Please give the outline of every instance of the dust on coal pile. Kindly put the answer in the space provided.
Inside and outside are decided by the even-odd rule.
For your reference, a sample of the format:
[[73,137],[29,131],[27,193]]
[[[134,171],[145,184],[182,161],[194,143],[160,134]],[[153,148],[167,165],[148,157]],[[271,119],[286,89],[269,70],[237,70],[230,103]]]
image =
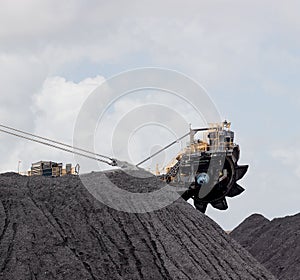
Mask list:
[[299,214],[282,218],[277,218],[271,221],[270,221],[261,215],[257,214],[252,215],[240,224],[237,228],[232,231],[230,235],[249,251],[254,257],[279,279],[286,280],[300,280],[300,212]]
[[[0,175],[0,279],[20,280],[27,279],[65,279],[69,280],[94,279],[220,279],[276,279],[243,248],[227,235],[223,231],[218,225],[206,216],[195,210],[181,198],[167,207],[154,212],[142,214],[132,214],[114,210],[98,202],[83,186],[79,177],[70,175],[58,178],[27,177],[9,173]],[[109,174],[121,187],[137,191],[141,188],[159,188],[160,182],[155,179],[137,179],[118,170]],[[98,173],[92,173],[93,179],[97,178]]]

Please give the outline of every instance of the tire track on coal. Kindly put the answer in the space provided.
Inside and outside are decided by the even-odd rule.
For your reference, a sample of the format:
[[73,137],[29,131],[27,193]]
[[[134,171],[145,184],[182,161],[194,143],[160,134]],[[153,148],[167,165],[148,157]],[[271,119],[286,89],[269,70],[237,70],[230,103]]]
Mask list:
[[[200,266],[202,265],[198,260],[198,258],[188,247],[185,242],[181,241],[183,240],[179,238],[178,234],[180,234],[180,233],[173,223],[166,223],[166,220],[161,217],[162,215],[162,213],[157,213],[157,217],[160,221],[172,235],[179,244],[184,248],[188,255],[191,261],[194,265],[194,266],[198,271],[199,272],[203,274],[207,274],[208,275],[207,271],[206,271]],[[206,256],[203,252],[203,254],[207,259],[207,254]],[[167,211],[167,209],[163,210],[166,211]],[[183,266],[182,269],[183,270],[184,270]],[[184,231],[187,233],[189,232]]]
[[[163,259],[161,255],[155,242],[155,238],[152,237],[152,232],[146,227],[144,227],[146,231],[144,235],[145,244],[151,253],[152,259],[154,260],[155,266],[156,266],[163,277],[163,279],[173,279],[164,263]],[[139,233],[138,229],[135,226],[136,223],[133,221],[134,217],[137,221],[139,221],[138,217],[139,215],[138,214],[128,213],[124,213],[120,212],[120,214],[118,212],[118,219],[116,219],[115,212],[111,213],[111,211],[108,211],[111,217],[114,221],[119,227],[122,232],[125,225],[126,224],[120,223],[121,216],[120,218],[119,215],[128,215],[127,217],[130,217],[131,225],[131,227],[135,229],[135,231],[134,235],[138,235]],[[131,240],[128,234],[127,236],[125,236],[127,240]],[[134,251],[135,257],[135,258],[139,258],[138,257]],[[133,254],[133,250],[129,250],[131,254]],[[156,261],[159,260],[161,265]],[[149,240],[147,243],[147,239]],[[134,248],[135,248],[133,244],[132,244]]]
[[[91,228],[94,234],[92,235],[97,239],[99,246],[104,253],[105,251],[110,261],[114,266],[116,271],[121,278],[120,269],[120,268],[113,258],[110,254],[108,248],[108,247],[97,230],[97,229],[90,225]],[[119,250],[119,249],[117,246],[116,248]],[[115,245],[114,242],[113,244]]]
[[[95,239],[96,239],[101,250],[101,251],[106,253],[110,261],[114,266],[112,273],[117,272],[118,277],[121,279],[121,269],[120,267],[111,255],[110,253],[111,249],[109,245],[105,242],[104,238],[108,238],[107,239],[119,252],[120,248],[110,235],[110,233],[105,234],[105,233],[102,221],[99,218],[97,214],[92,211],[95,208],[94,201],[91,201],[88,197],[83,200],[82,200],[84,196],[80,195],[79,195],[77,200],[80,206],[81,204],[84,209],[83,213],[86,225],[92,230],[90,232]],[[88,213],[93,214],[94,219],[100,224],[100,228],[96,228],[91,222]],[[103,238],[101,234],[100,235],[100,229],[103,232]]]
[[[81,195],[75,195],[79,197],[78,198],[79,205],[82,205],[84,209],[83,213],[86,225],[91,229],[90,233],[91,233],[93,237],[97,240],[99,246],[102,252],[105,252],[111,262],[108,263],[113,264],[114,268],[107,266],[107,267],[116,278],[113,279],[122,279],[121,268],[113,257],[110,252],[114,252],[111,247],[110,244],[114,246],[117,250],[117,251],[121,252],[121,249],[117,242],[113,240],[110,233],[106,232],[104,229],[103,223],[100,218],[95,212],[95,201],[90,199],[90,197],[86,197]],[[91,217],[95,219],[94,224],[91,222]],[[101,228],[95,228],[99,223]],[[100,234],[101,231],[104,234]],[[92,216],[89,216],[88,213]]]
[[[239,243],[238,245],[237,243],[236,246],[231,246],[231,247],[233,250],[234,254],[236,257],[236,259],[240,259],[241,260],[246,264],[248,264],[251,260],[251,256],[246,252],[243,254],[239,254],[241,253],[237,250],[237,246],[240,247]],[[256,276],[255,276],[253,271],[251,270],[250,269],[248,265],[246,265],[246,268],[245,268],[249,274],[250,273],[254,280]],[[264,275],[263,270],[259,268],[260,273],[261,271],[261,275],[262,279],[264,279],[268,280],[269,279],[268,277]],[[228,241],[225,237],[221,236],[222,239],[226,241],[224,242],[228,242]],[[228,238],[230,238],[229,236]],[[232,240],[231,241],[232,243]]]
[[6,232],[8,228],[9,223],[8,214],[6,207],[5,208],[4,203],[2,200],[1,203],[5,217],[4,222],[3,228],[2,232],[0,236],[0,244],[1,244]]
[[[222,253],[222,251],[220,251],[221,247],[217,246],[216,245],[216,244],[220,244],[219,240],[215,239],[214,239],[213,235],[210,234],[211,229],[206,226],[205,224],[201,225],[193,220],[188,216],[186,221],[181,220],[184,224],[188,221],[197,228],[202,228],[202,233],[203,238],[202,243],[205,244],[209,244],[209,245],[214,247],[212,251],[214,253],[210,255],[214,258],[213,259],[217,262],[216,269],[217,273],[221,273],[221,271],[217,268],[222,268],[228,275],[228,269],[232,271],[230,272],[235,272],[234,274],[236,273],[236,269],[230,265],[230,264],[226,258],[223,259],[223,263],[220,262],[219,257]],[[239,274],[238,278],[242,280],[241,276]],[[213,230],[219,231],[219,228],[215,229]],[[224,251],[226,252],[227,251],[224,247]],[[223,266],[226,264],[227,268]],[[219,235],[222,235],[221,231]],[[203,229],[204,227],[205,229],[204,231]],[[222,277],[224,278],[224,274]]]
[[[207,235],[206,232],[208,232],[208,230],[204,231],[205,238],[206,238],[208,242],[212,242],[214,244],[222,244],[220,241],[223,240],[223,244],[228,242],[223,236],[223,232],[220,232],[220,228],[214,227],[214,230],[218,231],[221,233],[217,236],[221,239],[216,239],[212,236],[211,235]],[[245,266],[242,268],[249,274],[248,278],[250,276],[255,280],[256,278],[255,274],[250,270],[248,268],[247,261],[244,260],[241,256],[240,252],[237,251],[236,248],[232,248],[235,250],[233,250],[235,254],[232,256],[235,260],[239,259],[245,263]],[[242,276],[239,275],[239,276],[241,280],[243,276],[244,278],[244,275]],[[223,249],[226,250],[226,248]],[[233,270],[235,269],[233,268],[232,268]],[[205,227],[207,228],[206,225]],[[233,247],[235,246],[230,246]]]
[[[119,272],[118,266],[116,262],[109,252],[109,247],[104,240],[101,235],[99,230],[94,227],[90,220],[89,214],[94,214],[93,210],[95,206],[93,201],[91,201],[89,197],[86,197],[86,194],[81,192],[83,191],[79,189],[77,191],[73,192],[66,202],[68,205],[68,211],[73,211],[73,209],[80,207],[80,212],[82,216],[82,220],[84,225],[88,228],[87,232],[91,237],[97,243],[99,247],[101,252],[106,253],[110,261],[107,264],[106,261],[103,265],[106,269],[101,269],[100,273],[103,273],[108,270],[114,275],[115,279],[120,279],[121,276]],[[72,234],[71,239],[74,239],[78,237],[76,232],[73,231],[72,225],[64,223],[65,227],[69,230],[66,230]],[[81,252],[78,253],[77,245],[73,245],[71,249],[81,261],[85,254]],[[93,268],[97,271],[99,271],[97,266],[85,262],[90,268],[92,272]],[[66,206],[63,206],[64,211],[60,212],[66,212]],[[104,237],[108,237],[109,235],[104,234]],[[111,264],[113,264],[114,268],[111,267]],[[95,214],[94,217],[98,217]],[[60,228],[63,228],[62,224]],[[61,218],[65,221],[63,217]],[[78,184],[75,185],[78,187]],[[95,272],[93,273],[95,276]]]
[[[245,265],[243,268],[248,274],[248,275],[252,277],[252,279],[256,280],[256,276],[253,271],[249,270],[247,263],[241,256],[240,252],[237,251],[236,248],[233,248],[235,253],[234,256],[232,256],[235,260],[239,259],[245,263]],[[203,231],[203,235],[210,244],[220,244],[220,240],[214,238],[214,236],[206,233],[209,232],[209,228],[205,225],[202,225],[207,229]],[[223,236],[223,233],[222,233],[217,236],[220,238],[222,238],[225,243],[228,243],[228,239],[227,241]],[[187,218],[191,223],[195,224],[195,222],[191,217],[187,217]],[[215,232],[216,231],[220,231],[220,228],[216,227],[214,227]],[[234,268],[230,266],[230,264],[226,261],[233,271],[237,272]],[[244,279],[241,277],[245,277],[245,275],[241,276],[242,275],[239,275],[240,279]],[[216,258],[217,258],[215,255],[213,256]],[[218,249],[220,248],[215,247]],[[233,247],[235,246],[230,246]]]
[[[31,192],[29,185],[28,184],[29,192],[29,197],[32,202],[39,211],[41,212],[48,222],[53,228],[60,237],[62,240],[62,241],[64,245],[67,241],[67,237],[65,233],[63,228],[61,226],[57,221],[55,217],[48,211],[49,215],[46,214],[42,206],[41,207],[33,197],[33,195]],[[51,220],[51,216],[52,217],[54,221]],[[55,220],[56,226],[54,223]]]
[[[179,216],[178,214],[177,218],[180,217],[179,219],[180,223],[184,226],[181,227],[184,232],[186,233],[185,235],[189,238],[190,242],[194,245],[195,248],[198,248],[201,253],[205,256],[205,261],[206,259],[208,263],[208,267],[210,266],[214,268],[214,272],[210,270],[207,274],[211,277],[219,277],[216,279],[223,279],[224,275],[223,274],[218,268],[217,263],[219,265],[218,258],[213,254],[204,246],[205,244],[204,240],[203,239],[201,243],[199,243],[199,236],[196,237],[196,236],[191,233],[194,231],[187,230],[185,229],[190,229],[195,227],[195,223],[192,223],[192,226],[187,224],[185,219],[184,221],[180,214]],[[206,243],[209,246],[211,246],[211,243],[207,242]],[[217,264],[215,263],[216,260]]]
[[37,280],[37,276],[36,275],[33,271],[30,264],[29,263],[28,267],[30,274],[30,280]]
[[[172,256],[170,256],[167,252],[166,247],[160,239],[158,235],[155,239],[152,240],[155,245],[155,246],[158,252],[159,247],[161,248],[164,254],[167,258],[172,264],[173,266],[177,268],[180,267],[180,263],[179,263],[175,260],[173,260]],[[191,279],[184,271],[180,271],[184,276],[185,274],[186,279]],[[149,222],[149,226],[155,231],[156,228],[155,228],[153,224]],[[162,225],[164,224],[162,223],[161,223]]]
[[[6,268],[6,267],[10,260],[10,256],[11,256],[14,244],[14,242],[17,230],[17,224],[13,222],[12,227],[13,233],[9,243],[8,248],[6,252],[6,255],[2,264],[0,268],[0,273],[3,273]],[[9,201],[1,201],[5,216],[5,218],[4,227],[0,237],[0,244],[2,244],[2,242],[7,231],[9,227],[10,221],[8,217],[8,205],[10,204]]]
[[[172,279],[170,274],[169,273],[159,252],[158,251],[156,246],[153,248],[153,241],[155,244],[152,232],[149,229],[141,220],[138,215],[137,218],[141,223],[141,224],[145,230],[145,232],[147,235],[149,241],[147,243],[147,239],[145,239],[145,243],[147,247],[151,253],[153,260],[160,273],[164,278],[165,279]],[[158,264],[157,259],[160,263],[160,265]],[[155,251],[154,249],[155,247],[156,249]]]
[[68,243],[68,237],[58,219],[48,211],[50,215],[55,221],[60,230],[60,232],[51,220],[45,213],[42,206],[41,206],[37,203],[33,197],[33,195],[30,188],[30,184],[28,181],[27,185],[29,196],[29,197],[36,207],[40,211],[50,224],[55,230],[61,238],[63,242],[62,241],[62,245],[70,250],[78,261],[82,264],[85,269],[89,274],[92,278],[94,280],[98,280],[93,273],[91,268],[88,263],[87,263],[81,259],[80,255],[77,253],[75,249],[70,247]]
[[10,260],[11,255],[13,250],[14,242],[17,231],[17,225],[18,224],[14,223],[13,222],[12,227],[13,232],[12,237],[10,241],[6,256],[5,257],[5,258],[0,270],[0,273],[3,273],[5,271],[6,267]]
[[[141,270],[141,266],[142,264],[135,252],[135,247],[132,241],[131,240],[129,233],[124,229],[128,227],[122,222],[122,220],[118,215],[118,220],[108,211],[113,219],[119,227],[121,231],[124,235],[126,240],[129,247],[129,251],[134,258],[135,262],[135,265],[139,275],[140,279],[145,279],[143,274]],[[120,212],[123,214],[126,214],[122,212]]]
[[[139,220],[140,222],[143,226],[146,232],[148,232],[148,236],[150,236],[152,246],[154,246],[156,250],[155,250],[158,254],[161,264],[167,273],[168,275],[168,279],[173,279],[171,275],[169,273],[167,268],[166,268],[163,260],[160,253],[158,252],[158,248],[156,243],[155,240],[157,240],[157,236],[153,238],[153,234],[149,229],[146,224],[147,223],[150,227],[149,222],[150,224],[150,219],[149,217],[144,223],[140,218]],[[175,235],[174,237],[174,234],[170,229],[169,231],[169,232],[177,241],[180,244],[185,248],[188,255],[192,261],[194,265],[194,266],[201,274],[198,275],[202,275],[206,274],[207,276],[208,277],[208,271],[203,270],[202,266],[201,268],[201,263],[197,261],[197,257],[192,254],[191,254],[189,249],[181,239]],[[167,222],[163,221],[161,222],[166,228],[171,229],[167,225],[166,227],[166,223]],[[155,211],[152,215],[159,215]],[[184,269],[181,265],[181,269],[183,270]],[[202,278],[204,280],[209,278],[203,278]],[[151,216],[151,215],[149,215],[150,218]],[[153,250],[151,247],[150,248]]]
[[[224,276],[220,274],[220,272],[218,269],[219,266],[215,264],[214,260],[217,260],[215,256],[212,256],[211,252],[207,248],[212,245],[209,242],[205,243],[203,237],[203,233],[201,236],[197,236],[193,235],[193,232],[194,224],[192,228],[190,225],[186,225],[184,221],[182,219],[178,219],[178,217],[175,217],[174,220],[178,221],[178,224],[181,225],[180,228],[183,233],[184,231],[186,238],[187,236],[187,241],[191,242],[193,244],[192,248],[197,248],[199,252],[201,252],[203,256],[202,261],[205,260],[206,262],[206,268],[207,269],[203,270],[208,276],[213,277],[220,277],[224,278]],[[197,260],[199,256],[197,256],[197,254],[190,250],[189,246],[185,246],[186,249],[189,253],[193,259]],[[212,266],[214,268],[214,272],[210,271]],[[175,231],[179,230],[175,227],[173,227]],[[203,262],[202,264],[198,262],[199,265],[203,265]],[[201,242],[198,241],[201,240]],[[207,246],[204,245],[207,244]],[[183,242],[186,243],[188,242]],[[218,261],[217,262],[219,265]],[[231,279],[233,278],[228,278]]]

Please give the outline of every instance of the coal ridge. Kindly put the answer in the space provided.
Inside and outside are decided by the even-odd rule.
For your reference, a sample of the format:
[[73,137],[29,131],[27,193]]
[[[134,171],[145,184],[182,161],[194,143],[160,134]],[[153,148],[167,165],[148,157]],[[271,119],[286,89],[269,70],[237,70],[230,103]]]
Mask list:
[[[112,209],[97,201],[86,189],[78,176],[69,175],[58,178],[30,177],[10,173],[0,175],[0,280],[55,279],[92,279],[156,279],[213,279],[217,280],[236,279],[276,279],[244,249],[227,235],[216,223],[181,199],[162,209],[152,212],[141,214],[128,213]],[[143,187],[145,191],[161,187],[161,182],[150,177],[141,179],[127,175],[120,171],[113,171],[108,175],[123,188],[134,192]],[[94,173],[89,176],[94,179],[102,174]]]
[[254,257],[279,279],[300,280],[300,213],[295,215],[281,218],[277,218],[270,221],[261,215],[257,214],[252,215],[246,219],[229,234],[254,256]]

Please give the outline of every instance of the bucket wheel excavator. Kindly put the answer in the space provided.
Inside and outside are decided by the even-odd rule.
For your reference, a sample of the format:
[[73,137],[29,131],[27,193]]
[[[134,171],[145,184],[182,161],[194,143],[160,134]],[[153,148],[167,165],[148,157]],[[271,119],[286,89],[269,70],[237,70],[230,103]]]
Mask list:
[[[225,121],[218,124],[211,124],[209,128],[191,129],[189,133],[190,139],[189,143],[185,149],[177,155],[170,165],[166,167],[166,173],[157,175],[159,178],[172,185],[178,186],[182,186],[184,190],[181,196],[186,200],[193,199],[195,207],[205,214],[208,204],[217,209],[225,211],[228,207],[226,197],[234,197],[242,193],[245,190],[236,182],[244,176],[248,169],[248,165],[239,165],[240,150],[239,145],[234,143],[234,132],[230,130],[231,123]],[[204,131],[202,140],[196,139],[195,135],[200,131]],[[177,141],[175,141],[160,151],[162,151]]]
[[[224,210],[228,208],[226,197],[234,197],[242,193],[245,190],[236,182],[244,176],[248,169],[248,165],[239,165],[238,162],[240,155],[239,145],[234,143],[234,132],[230,130],[230,123],[226,121],[216,124],[212,124],[207,128],[190,129],[190,131],[136,165],[137,167],[189,135],[190,140],[186,148],[178,154],[171,164],[167,165],[165,174],[156,174],[160,179],[183,190],[181,195],[184,200],[194,199],[194,206],[204,214],[209,203],[215,209]],[[4,125],[0,123],[0,132],[4,133],[41,144],[67,152],[82,156],[114,166],[122,168],[126,168],[128,163],[83,149],[54,140],[40,136]],[[198,132],[203,132],[203,136],[201,140],[195,137]]]

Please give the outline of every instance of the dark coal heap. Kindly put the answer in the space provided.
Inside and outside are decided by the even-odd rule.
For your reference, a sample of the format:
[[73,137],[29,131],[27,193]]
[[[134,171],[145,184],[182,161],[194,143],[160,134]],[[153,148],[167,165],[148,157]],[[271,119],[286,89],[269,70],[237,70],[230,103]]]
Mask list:
[[[125,279],[216,279],[220,280],[233,279],[275,279],[272,275],[262,266],[244,249],[233,240],[214,222],[181,199],[158,211],[142,214],[132,214],[115,210],[100,203],[83,186],[79,177],[70,175],[58,178],[34,177],[27,177],[9,173],[0,175],[0,279],[14,280],[33,279],[42,280],[53,279],[57,280],[64,279],[68,280]],[[123,188],[137,191],[141,188],[149,189],[159,188],[160,182],[152,178],[146,179],[139,179],[126,175],[120,171],[115,171],[108,174]],[[88,176],[96,180],[100,173],[94,173]]]
[[270,221],[261,215],[256,214],[252,215],[240,224],[237,228],[232,231],[230,235],[252,254],[254,257],[279,279],[300,280],[300,212],[299,214],[282,218],[277,218],[271,221]]

